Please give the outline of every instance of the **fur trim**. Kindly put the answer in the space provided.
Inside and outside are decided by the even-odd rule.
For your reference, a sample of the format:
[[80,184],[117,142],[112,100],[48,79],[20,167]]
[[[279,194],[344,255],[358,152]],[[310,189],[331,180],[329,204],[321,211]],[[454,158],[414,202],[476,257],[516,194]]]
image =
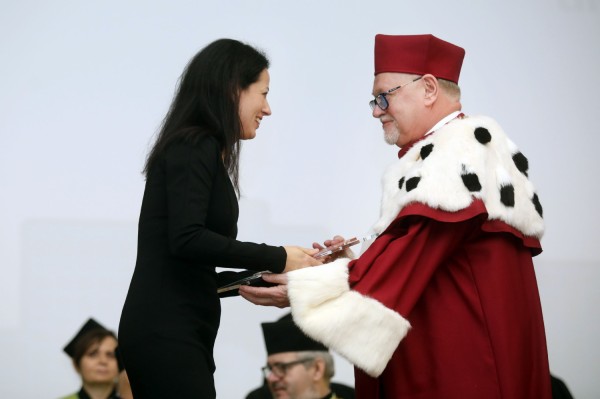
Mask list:
[[377,377],[382,373],[401,340],[405,337],[410,327],[409,322],[398,314],[377,301],[350,290],[348,283],[348,259],[340,259],[327,265],[305,268],[288,273],[288,290],[294,321],[310,337],[321,342],[344,357],[371,376]]
[[414,145],[397,163],[388,168],[383,178],[383,193],[380,219],[373,227],[374,232],[381,233],[394,220],[402,209],[409,203],[418,202],[433,208],[454,212],[467,208],[475,198],[481,199],[485,204],[490,220],[499,219],[528,236],[541,238],[544,230],[541,206],[534,188],[527,176],[528,161],[494,120],[486,117],[469,117],[454,120]]

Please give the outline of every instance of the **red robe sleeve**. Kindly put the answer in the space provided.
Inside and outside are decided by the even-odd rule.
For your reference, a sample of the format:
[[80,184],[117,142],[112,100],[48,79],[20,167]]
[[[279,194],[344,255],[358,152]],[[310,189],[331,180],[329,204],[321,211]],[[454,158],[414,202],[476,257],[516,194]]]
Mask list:
[[[447,212],[416,204],[407,206],[390,225],[356,261],[338,260],[328,265],[300,270],[288,273],[289,279],[288,292],[295,321],[305,333],[337,351],[370,375],[377,376],[382,373],[395,350],[411,328],[412,310],[426,291],[431,295],[431,278],[448,265],[448,260],[453,258],[455,252],[465,253],[465,244],[475,236],[483,234],[489,230],[494,232],[493,236],[512,237],[507,240],[525,243],[519,246],[534,252],[539,249],[539,241],[525,237],[504,223],[486,220],[488,216],[483,202],[476,200],[469,207],[457,212]],[[451,274],[462,280],[455,283],[467,287],[472,287],[471,276],[468,272]],[[443,320],[453,322],[442,314]]]
[[382,303],[387,307],[396,311],[404,317],[408,315],[437,269],[468,237],[472,231],[479,228],[483,222],[479,216],[468,218],[469,214],[466,212],[462,215],[467,219],[447,222],[419,215],[401,216],[383,233],[359,259],[350,263],[349,283],[351,288]]

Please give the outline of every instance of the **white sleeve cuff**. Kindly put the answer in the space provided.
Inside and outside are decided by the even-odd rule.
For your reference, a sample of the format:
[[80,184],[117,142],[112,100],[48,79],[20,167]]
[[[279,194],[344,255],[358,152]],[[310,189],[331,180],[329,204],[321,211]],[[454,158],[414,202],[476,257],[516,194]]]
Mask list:
[[339,259],[329,264],[301,269],[288,273],[288,290],[294,321],[310,337],[321,342],[347,359],[373,377],[377,377],[382,373],[401,340],[405,337],[410,327],[409,322],[397,313],[376,300],[362,295],[355,291],[350,290],[348,282],[348,267],[349,259]]

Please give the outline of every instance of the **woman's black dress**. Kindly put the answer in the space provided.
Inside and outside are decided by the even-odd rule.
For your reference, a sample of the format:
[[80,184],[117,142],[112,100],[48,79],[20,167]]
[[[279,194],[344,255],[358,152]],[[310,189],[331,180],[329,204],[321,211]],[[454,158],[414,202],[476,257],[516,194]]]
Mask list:
[[218,278],[215,266],[256,270],[283,271],[286,259],[285,248],[245,242],[236,241],[238,212],[237,197],[222,161],[220,146],[215,138],[206,135],[195,144],[176,143],[169,146],[148,173],[139,222],[137,259],[135,269],[122,313],[119,328],[119,347],[131,384],[135,399],[160,398],[215,398],[213,374],[215,369],[213,348],[220,320],[220,301],[217,294]]

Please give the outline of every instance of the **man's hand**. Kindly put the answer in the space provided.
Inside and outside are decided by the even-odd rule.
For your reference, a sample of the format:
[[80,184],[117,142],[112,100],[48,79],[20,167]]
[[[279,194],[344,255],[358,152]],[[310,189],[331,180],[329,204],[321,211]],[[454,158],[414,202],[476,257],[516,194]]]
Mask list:
[[[349,248],[347,248],[342,251],[336,252],[328,256],[319,259],[325,264],[334,261],[339,258],[344,258],[344,257],[352,259],[356,258],[353,251]],[[313,242],[312,247],[320,251],[326,248],[342,244],[346,240],[341,236],[337,235],[329,240],[325,240],[323,244],[325,247],[321,246],[319,243]]]
[[278,285],[271,287],[255,287],[243,285],[239,287],[240,296],[254,304],[264,306],[273,306],[281,308],[289,307],[290,303],[287,294],[287,284],[288,280],[285,274],[268,273],[261,276],[267,282],[273,283]]

